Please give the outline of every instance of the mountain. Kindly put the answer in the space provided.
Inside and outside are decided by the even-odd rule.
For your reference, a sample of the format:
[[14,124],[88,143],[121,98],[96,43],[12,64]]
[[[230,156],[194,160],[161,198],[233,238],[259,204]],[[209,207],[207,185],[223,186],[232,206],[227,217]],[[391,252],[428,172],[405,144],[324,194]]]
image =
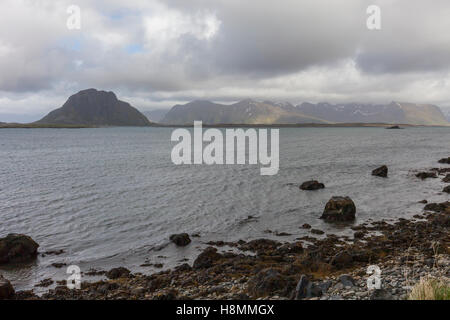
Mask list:
[[248,99],[229,105],[218,104],[208,101],[195,101],[182,105],[176,105],[168,112],[161,122],[167,124],[192,124],[196,119],[206,124],[276,124],[299,123],[329,123],[329,121],[316,118],[316,117],[303,114],[290,104],[292,108],[267,101],[265,102],[260,102]]
[[340,104],[320,103],[316,104],[305,103],[295,106],[293,104],[268,101],[260,102],[247,99],[231,105],[218,104],[208,101],[195,101],[182,105],[175,105],[160,122],[167,124],[192,124],[194,120],[200,120],[207,124],[286,124],[309,123],[387,123],[429,125],[450,125],[441,110],[436,105],[393,102],[386,104],[362,104],[354,103]]
[[88,89],[79,92],[73,95],[66,101],[62,107],[52,111],[43,118],[35,123],[47,125],[82,125],[105,126],[147,126],[151,124],[147,118],[135,108],[128,103],[118,100],[116,96],[113,92],[99,91],[95,89]]
[[364,123],[393,123],[423,125],[450,125],[439,107],[429,104],[418,104],[399,102],[392,102],[385,105],[363,104],[352,103],[344,104],[337,104],[321,103],[315,104],[307,103],[303,103],[297,107],[299,111],[305,114],[333,122]]
[[169,109],[153,109],[155,110],[141,112],[152,122],[160,122],[165,116],[169,111]]

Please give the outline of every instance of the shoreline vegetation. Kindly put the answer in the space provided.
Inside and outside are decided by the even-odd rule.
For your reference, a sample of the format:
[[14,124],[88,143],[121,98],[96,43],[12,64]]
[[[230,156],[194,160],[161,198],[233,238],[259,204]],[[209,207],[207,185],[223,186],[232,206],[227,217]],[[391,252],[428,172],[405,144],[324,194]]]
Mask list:
[[[203,127],[218,128],[230,128],[237,127],[248,128],[252,127],[259,128],[300,128],[343,127],[384,127],[388,129],[397,129],[409,127],[447,127],[449,126],[429,125],[396,124],[388,123],[339,123],[329,124],[307,123],[302,123],[300,124],[202,124]],[[79,125],[55,124],[23,123],[0,123],[0,129],[13,128],[25,128],[29,129],[38,128],[72,129],[93,128],[107,128],[118,127],[116,126]],[[179,128],[193,127],[193,124],[187,124],[173,125],[167,124],[153,123],[147,126],[135,126],[138,127],[146,127]],[[394,128],[398,126],[400,128]]]
[[[239,300],[256,299],[361,300],[450,299],[450,201],[439,203],[429,203],[425,200],[420,200],[425,205],[423,212],[419,212],[410,219],[399,218],[394,222],[370,220],[359,225],[342,225],[354,231],[353,237],[327,234],[306,224],[298,227],[310,231],[311,235],[299,237],[294,242],[260,239],[250,241],[224,242],[220,240],[204,243],[206,247],[197,257],[192,265],[184,263],[174,268],[151,274],[133,273],[123,267],[106,270],[90,270],[84,274],[102,276],[104,280],[93,282],[82,282],[80,290],[71,290],[67,288],[65,280],[56,282],[56,287],[39,296],[31,290],[14,292],[9,299],[130,299],[134,300],[145,299],[163,300],[174,299],[228,299]],[[443,176],[443,185],[449,181],[450,166],[429,169],[435,178]],[[170,240],[177,246],[188,246],[191,242],[188,234],[171,235]],[[379,288],[368,288],[369,283],[377,278],[382,282]],[[47,279],[37,286],[48,287],[55,284],[55,280]],[[450,157],[439,160],[440,164],[450,164]],[[339,215],[339,204],[331,207]],[[26,252],[34,252],[34,245]],[[417,183],[424,179],[418,176]],[[0,282],[8,282],[2,278]]]

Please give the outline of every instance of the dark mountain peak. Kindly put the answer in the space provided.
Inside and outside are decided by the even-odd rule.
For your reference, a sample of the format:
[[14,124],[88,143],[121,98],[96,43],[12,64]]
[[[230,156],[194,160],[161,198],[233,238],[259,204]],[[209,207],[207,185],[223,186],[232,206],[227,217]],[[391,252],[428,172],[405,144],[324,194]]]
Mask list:
[[36,123],[45,124],[72,125],[127,126],[145,126],[151,124],[146,117],[128,103],[118,100],[116,96],[113,92],[101,91],[91,88],[79,92],[69,97],[62,107],[51,112]]

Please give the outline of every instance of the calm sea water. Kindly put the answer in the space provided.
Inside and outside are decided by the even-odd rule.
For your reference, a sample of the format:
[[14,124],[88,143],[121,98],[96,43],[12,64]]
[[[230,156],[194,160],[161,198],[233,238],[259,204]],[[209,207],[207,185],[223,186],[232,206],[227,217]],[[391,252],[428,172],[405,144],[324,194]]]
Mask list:
[[[31,288],[44,278],[66,279],[65,269],[56,269],[50,265],[55,262],[79,265],[84,272],[92,268],[107,270],[117,266],[124,266],[134,271],[150,273],[158,269],[139,266],[145,262],[163,263],[165,268],[171,267],[186,259],[191,263],[206,241],[217,240],[231,241],[273,237],[287,242],[309,232],[299,228],[305,222],[328,233],[349,234],[349,228],[326,224],[319,218],[326,202],[332,195],[348,195],[356,202],[358,222],[411,216],[423,210],[419,200],[444,201],[449,197],[440,192],[443,186],[438,179],[419,180],[414,177],[414,170],[438,167],[437,159],[450,155],[450,128],[409,128],[402,130],[386,130],[382,128],[288,128],[280,130],[280,172],[275,176],[260,176],[259,165],[192,165],[174,166],[170,158],[172,144],[170,140],[172,128],[104,128],[96,129],[0,129],[0,238],[12,232],[30,235],[40,244],[40,252],[61,248],[66,252],[58,256],[40,256],[36,262],[27,265],[2,267],[0,271],[19,289]],[[169,242],[169,235],[180,232],[201,234],[188,247],[178,248]],[[325,183],[326,188],[315,192],[303,192],[298,189],[299,183],[313,178]],[[383,164],[389,165],[389,179],[384,179],[370,176],[371,169]],[[292,233],[287,237],[279,237],[266,233],[267,229],[277,232]],[[249,215],[256,217],[254,221],[245,221]]]

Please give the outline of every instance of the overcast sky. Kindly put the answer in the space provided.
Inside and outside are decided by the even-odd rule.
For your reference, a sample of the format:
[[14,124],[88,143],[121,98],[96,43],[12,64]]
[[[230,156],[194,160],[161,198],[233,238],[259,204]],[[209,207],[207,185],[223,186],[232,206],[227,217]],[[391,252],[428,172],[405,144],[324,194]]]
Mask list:
[[[26,119],[41,115],[62,105],[71,94],[90,87],[116,92],[119,98],[142,110],[166,108],[195,99],[208,99],[220,102],[230,102],[244,98],[267,99],[293,102],[369,102],[384,103],[394,100],[450,106],[450,2],[446,0],[344,0],[165,0],[0,0],[0,121],[19,115]],[[371,3],[381,7],[381,30],[368,30],[366,9]],[[81,8],[81,30],[69,30],[66,25],[68,17],[67,8],[73,4]]]

